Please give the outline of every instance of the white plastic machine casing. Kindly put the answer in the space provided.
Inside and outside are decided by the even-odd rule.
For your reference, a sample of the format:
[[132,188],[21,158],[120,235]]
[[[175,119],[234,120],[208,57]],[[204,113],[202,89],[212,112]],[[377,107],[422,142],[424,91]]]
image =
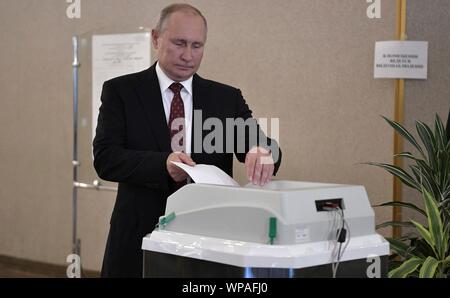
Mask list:
[[[157,229],[143,239],[142,249],[245,267],[300,268],[330,263],[337,228],[336,223],[341,224],[335,212],[317,211],[316,201],[335,199],[342,199],[345,219],[348,225],[350,241],[342,257],[341,261],[388,255],[389,251],[388,242],[375,232],[374,214],[363,186],[344,185],[288,181],[273,181],[262,187],[248,185],[244,187],[236,187],[199,184],[188,184],[168,198],[165,215],[175,213],[176,217],[163,228]],[[269,245],[269,220],[272,216],[277,219],[276,237],[273,245]]]

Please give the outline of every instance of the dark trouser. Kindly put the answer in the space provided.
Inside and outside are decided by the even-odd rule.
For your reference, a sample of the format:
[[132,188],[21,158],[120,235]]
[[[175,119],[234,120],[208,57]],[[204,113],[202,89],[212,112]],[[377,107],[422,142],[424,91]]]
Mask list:
[[143,274],[142,270],[143,266],[143,255],[141,247],[143,234],[139,233],[137,227],[125,227],[121,226],[118,230],[117,225],[111,224],[106,246],[105,253],[102,266],[101,275],[102,278],[142,278]]

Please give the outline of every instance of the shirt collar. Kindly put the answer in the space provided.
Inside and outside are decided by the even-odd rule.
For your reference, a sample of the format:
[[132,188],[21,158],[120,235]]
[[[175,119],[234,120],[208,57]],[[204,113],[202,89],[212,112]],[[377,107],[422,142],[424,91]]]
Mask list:
[[[161,93],[165,92],[175,81],[169,78],[164,72],[161,68],[158,61],[156,65],[156,71],[159,83],[161,89]],[[184,89],[191,95],[192,95],[192,86],[193,76],[190,77],[190,78],[184,81],[180,82],[179,83],[183,85]]]

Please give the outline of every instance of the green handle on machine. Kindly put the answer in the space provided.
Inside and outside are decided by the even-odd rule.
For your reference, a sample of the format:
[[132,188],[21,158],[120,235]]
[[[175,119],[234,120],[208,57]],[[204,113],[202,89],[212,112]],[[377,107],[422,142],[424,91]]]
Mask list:
[[174,220],[176,216],[174,211],[171,213],[169,215],[161,217],[159,220],[159,227],[163,227],[169,223],[173,220]]
[[277,230],[277,226],[276,225],[277,221],[276,217],[270,217],[269,222],[269,234],[270,244],[273,245],[274,241],[274,240],[276,237]]

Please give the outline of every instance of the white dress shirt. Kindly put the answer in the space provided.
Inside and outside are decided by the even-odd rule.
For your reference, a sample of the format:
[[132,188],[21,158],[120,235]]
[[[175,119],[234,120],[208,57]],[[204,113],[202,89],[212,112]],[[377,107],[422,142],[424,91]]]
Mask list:
[[[179,82],[183,87],[180,92],[184,107],[185,123],[186,136],[185,145],[186,154],[190,155],[191,151],[191,145],[192,117],[193,102],[192,97],[192,82],[193,78],[192,76],[185,81]],[[174,94],[169,88],[175,81],[169,78],[160,67],[158,62],[156,66],[156,71],[160,87],[166,119],[166,123],[168,123],[170,114],[170,110],[171,104]]]

